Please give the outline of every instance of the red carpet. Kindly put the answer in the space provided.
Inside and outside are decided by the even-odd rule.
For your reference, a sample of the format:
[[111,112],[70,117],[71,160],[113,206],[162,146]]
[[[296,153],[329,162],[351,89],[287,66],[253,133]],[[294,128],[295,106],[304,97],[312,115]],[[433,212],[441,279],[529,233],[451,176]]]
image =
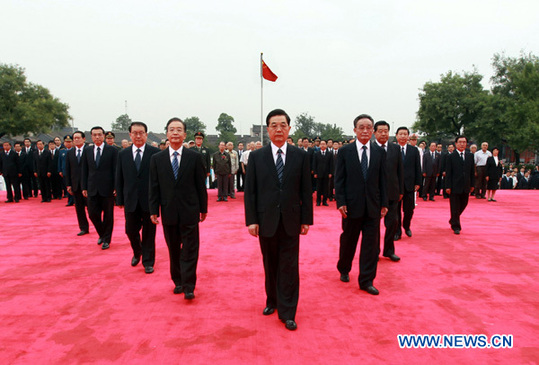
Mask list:
[[[155,273],[147,276],[140,265],[135,268],[130,267],[132,253],[124,231],[123,211],[117,209],[111,249],[101,251],[93,226],[90,234],[79,239],[74,209],[65,207],[66,199],[43,205],[36,199],[15,204],[4,204],[5,192],[0,193],[0,244],[3,260],[0,270],[1,302],[0,360],[2,364],[143,363],[169,364],[186,363],[275,364],[430,363],[508,363],[515,364],[536,363],[538,359],[539,267],[538,243],[539,191],[498,191],[497,203],[472,200],[464,214],[462,235],[456,237],[450,229],[448,201],[438,197],[436,202],[419,202],[412,224],[413,238],[405,237],[396,243],[396,253],[403,259],[397,264],[381,258],[375,285],[382,293],[375,298],[357,289],[358,257],[354,262],[350,283],[340,283],[336,266],[341,221],[335,207],[315,207],[315,224],[301,242],[300,263],[301,287],[296,332],[288,332],[275,314],[266,318],[261,314],[265,301],[262,261],[257,239],[249,236],[244,225],[242,193],[230,203],[215,203],[215,190],[210,190],[209,217],[201,226],[201,242],[196,299],[190,303],[172,292],[167,251],[160,225],[158,231]],[[513,334],[513,348],[489,349],[400,349],[397,334]]]

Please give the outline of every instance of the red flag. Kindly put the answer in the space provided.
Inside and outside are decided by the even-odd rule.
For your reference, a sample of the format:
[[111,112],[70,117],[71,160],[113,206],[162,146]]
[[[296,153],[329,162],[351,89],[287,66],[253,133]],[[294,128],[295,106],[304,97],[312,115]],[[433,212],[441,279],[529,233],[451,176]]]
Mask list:
[[274,74],[271,70],[262,59],[262,74],[263,78],[269,81],[275,82],[277,80],[278,76]]

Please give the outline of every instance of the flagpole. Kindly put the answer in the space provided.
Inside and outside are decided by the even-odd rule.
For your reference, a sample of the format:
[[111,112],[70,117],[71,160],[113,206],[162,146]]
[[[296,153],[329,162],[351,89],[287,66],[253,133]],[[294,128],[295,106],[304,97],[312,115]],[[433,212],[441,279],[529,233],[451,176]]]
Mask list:
[[260,127],[261,125],[260,134],[260,139],[263,146],[263,72],[262,68],[263,58],[263,54],[261,51],[260,58],[260,69],[261,89],[261,116]]

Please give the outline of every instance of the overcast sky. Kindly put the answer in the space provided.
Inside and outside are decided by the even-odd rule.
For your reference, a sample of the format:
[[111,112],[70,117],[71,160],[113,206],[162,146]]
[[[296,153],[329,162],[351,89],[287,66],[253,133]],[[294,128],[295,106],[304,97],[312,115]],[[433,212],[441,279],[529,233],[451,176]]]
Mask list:
[[264,81],[264,115],[274,108],[283,108],[294,118],[301,113],[309,113],[318,122],[338,124],[350,135],[354,117],[361,113],[369,113],[377,120],[384,119],[394,127],[413,124],[417,115],[419,89],[428,81],[438,81],[441,74],[450,71],[472,71],[474,66],[484,76],[483,85],[488,88],[492,74],[491,59],[496,52],[518,57],[522,51],[539,55],[539,0],[365,1],[356,0],[262,1],[191,1],[140,0],[118,1],[0,0],[0,63],[17,64],[25,68],[29,81],[43,85],[69,106],[75,126],[85,131],[97,124],[109,129],[112,121],[127,110],[132,119],[145,121],[153,131],[161,132],[168,118],[198,116],[208,127],[208,132],[213,133],[220,113],[224,112],[234,117],[237,130],[246,135],[251,125],[261,123],[259,58],[262,51],[267,64],[279,78],[275,83]]

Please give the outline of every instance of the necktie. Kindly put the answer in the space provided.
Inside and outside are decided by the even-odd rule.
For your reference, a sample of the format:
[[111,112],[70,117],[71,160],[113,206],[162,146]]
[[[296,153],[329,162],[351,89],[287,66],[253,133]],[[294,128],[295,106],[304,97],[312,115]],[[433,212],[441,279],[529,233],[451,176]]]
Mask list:
[[401,146],[401,151],[403,162],[405,158],[405,150],[404,146],[402,148]]
[[39,156],[41,156],[43,151],[44,150],[40,150],[39,152]]
[[433,151],[432,156],[433,161],[435,158],[435,154]]
[[383,143],[382,147],[387,153],[386,147],[385,143],[384,145]]
[[97,147],[97,152],[95,160],[96,166],[99,167],[100,158],[101,156],[101,152],[99,151],[101,151],[100,147]]
[[463,152],[460,152],[460,155],[463,162],[464,160],[464,156]]
[[368,164],[367,151],[367,147],[365,146],[362,147],[363,151],[361,161],[361,166],[364,179],[365,180],[367,180]]
[[136,166],[137,172],[140,170],[141,161],[141,157],[140,153],[141,151],[142,150],[138,149],[136,151],[136,156],[134,161]]
[[322,151],[322,156],[325,156],[325,151]]
[[283,153],[281,149],[280,148],[277,152],[278,155],[276,163],[276,167],[278,178],[280,183],[282,183],[282,179],[284,167],[284,165],[281,154]]
[[81,153],[81,149],[78,149],[77,152],[77,159],[78,163],[80,163]]
[[175,179],[177,180],[178,176],[179,165],[178,162],[178,156],[179,154],[176,150],[173,154],[174,157],[172,162],[172,166]]

